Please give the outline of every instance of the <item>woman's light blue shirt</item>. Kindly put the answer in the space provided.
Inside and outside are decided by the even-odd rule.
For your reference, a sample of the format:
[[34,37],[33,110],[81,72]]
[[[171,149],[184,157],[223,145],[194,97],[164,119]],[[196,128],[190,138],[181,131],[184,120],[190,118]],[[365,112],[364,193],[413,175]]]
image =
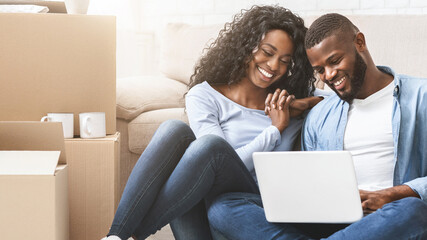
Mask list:
[[190,125],[197,137],[208,134],[215,134],[225,139],[236,151],[239,156],[253,176],[255,176],[252,155],[253,152],[269,151],[285,151],[292,150],[295,141],[300,131],[303,119],[292,119],[289,125],[281,135],[276,127],[271,125],[271,119],[261,110],[247,108],[232,101],[211,87],[207,82],[203,82],[190,89],[186,96],[186,109]]

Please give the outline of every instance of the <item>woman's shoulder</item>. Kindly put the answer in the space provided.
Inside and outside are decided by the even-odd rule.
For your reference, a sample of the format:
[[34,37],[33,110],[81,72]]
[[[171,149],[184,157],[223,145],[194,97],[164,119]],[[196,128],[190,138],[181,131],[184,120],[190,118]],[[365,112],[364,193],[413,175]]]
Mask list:
[[221,100],[225,97],[223,95],[214,88],[207,82],[205,81],[194,86],[189,90],[186,96],[187,99],[192,97],[201,98],[208,100],[209,99],[219,101],[223,101]]
[[211,94],[214,90],[207,82],[203,82],[194,86],[188,91],[187,96],[196,96],[200,95],[202,96],[205,94]]

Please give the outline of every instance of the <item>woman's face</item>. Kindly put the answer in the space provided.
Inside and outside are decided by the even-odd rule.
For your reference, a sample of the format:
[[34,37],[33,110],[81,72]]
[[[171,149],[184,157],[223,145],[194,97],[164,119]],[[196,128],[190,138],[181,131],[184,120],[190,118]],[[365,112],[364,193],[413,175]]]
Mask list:
[[247,77],[255,86],[262,88],[266,88],[282,77],[286,73],[289,66],[290,65],[294,47],[293,43],[289,35],[284,30],[270,30],[261,41],[257,49],[254,50],[253,59],[249,62],[249,66],[247,70]]

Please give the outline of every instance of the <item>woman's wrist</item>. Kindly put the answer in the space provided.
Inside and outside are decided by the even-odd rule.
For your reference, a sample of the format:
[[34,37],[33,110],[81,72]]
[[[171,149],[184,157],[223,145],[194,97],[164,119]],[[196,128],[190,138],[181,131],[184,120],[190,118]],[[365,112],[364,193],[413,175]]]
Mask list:
[[286,129],[288,125],[286,124],[273,124],[273,126],[275,126],[279,131],[281,133]]

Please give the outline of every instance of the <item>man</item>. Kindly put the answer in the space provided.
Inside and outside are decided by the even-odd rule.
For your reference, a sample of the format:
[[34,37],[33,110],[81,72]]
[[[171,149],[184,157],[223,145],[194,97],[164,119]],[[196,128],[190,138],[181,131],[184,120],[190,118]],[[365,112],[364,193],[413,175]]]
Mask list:
[[326,14],[315,21],[307,32],[305,41],[307,54],[310,62],[322,81],[326,83],[337,95],[326,98],[308,114],[302,133],[302,149],[306,151],[337,150],[347,150],[352,152],[364,212],[373,212],[354,224],[278,224],[266,222],[260,196],[255,194],[237,193],[224,195],[218,198],[209,210],[209,220],[213,229],[229,239],[305,239],[316,238],[341,239],[427,239],[427,80],[395,74],[391,68],[375,66],[367,48],[364,35],[344,16],[337,14]]

